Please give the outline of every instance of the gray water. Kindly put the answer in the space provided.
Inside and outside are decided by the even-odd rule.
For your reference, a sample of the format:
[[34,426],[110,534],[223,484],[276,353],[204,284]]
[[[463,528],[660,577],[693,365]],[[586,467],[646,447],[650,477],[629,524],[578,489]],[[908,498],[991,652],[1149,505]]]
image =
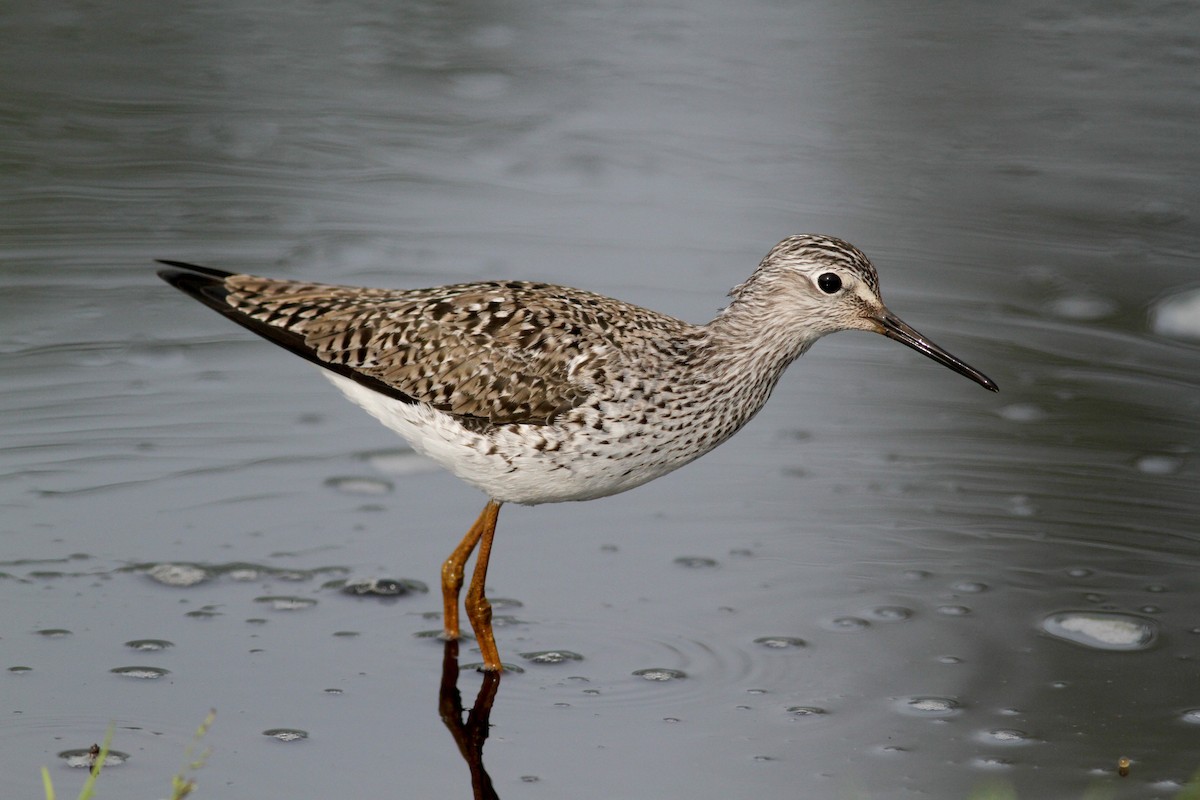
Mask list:
[[[1174,797],[1200,766],[1200,490],[1200,313],[1185,302],[1200,283],[1200,7],[1177,3],[587,3],[8,4],[0,9],[0,415],[0,794],[40,798],[40,767],[47,764],[62,796],[74,796],[85,775],[59,754],[98,742],[111,721],[124,762],[101,775],[100,797],[162,797],[199,721],[216,709],[196,798],[469,797],[489,780],[500,798],[957,797],[1014,790],[1023,797]],[[302,363],[203,309],[154,277],[153,258],[177,258],[240,271],[351,284],[414,287],[493,277],[544,280],[596,290],[702,322],[779,238],[805,230],[841,236],[864,248],[880,270],[885,298],[896,313],[1001,384],[996,396],[881,337],[844,333],[823,341],[790,370],[761,415],[731,442],[696,464],[626,495],[591,503],[504,509],[489,575],[502,657],[525,670],[486,684],[421,633],[439,629],[438,567],[483,505],[480,495],[422,461]],[[349,598],[335,582],[377,576],[410,581],[405,597]],[[484,690],[471,726],[456,725],[455,686],[468,710]],[[188,587],[163,584],[164,564],[202,580]],[[583,658],[544,664],[522,654],[566,650]],[[309,734],[289,743],[263,733],[283,727]],[[677,670],[687,677],[647,681],[641,670]],[[172,643],[159,651],[127,645],[146,638]]]

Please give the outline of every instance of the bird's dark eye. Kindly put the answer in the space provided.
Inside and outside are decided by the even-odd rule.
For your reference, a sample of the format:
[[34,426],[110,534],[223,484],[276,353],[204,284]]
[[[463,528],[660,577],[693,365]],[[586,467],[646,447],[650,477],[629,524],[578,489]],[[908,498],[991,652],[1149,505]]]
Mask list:
[[817,283],[820,289],[827,294],[834,294],[842,288],[842,280],[836,273],[828,272],[818,276]]

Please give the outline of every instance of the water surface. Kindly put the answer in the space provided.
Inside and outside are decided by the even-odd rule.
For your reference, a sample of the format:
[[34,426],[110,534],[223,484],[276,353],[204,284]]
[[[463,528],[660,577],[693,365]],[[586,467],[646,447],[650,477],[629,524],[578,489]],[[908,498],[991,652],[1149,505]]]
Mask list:
[[[466,796],[489,781],[498,797],[961,797],[997,781],[1027,797],[1172,797],[1199,766],[1198,324],[1186,298],[1197,288],[1200,12],[1182,3],[1098,4],[971,6],[936,1],[892,10],[873,4],[343,3],[210,4],[183,8],[46,4],[0,10],[0,338],[5,392],[0,393],[1,775],[5,796],[38,797],[42,763],[68,797],[84,776],[58,754],[87,748],[113,720],[124,761],[102,777],[106,796],[161,796],[207,709],[218,709],[197,797]],[[776,240],[803,230],[844,236],[875,259],[892,310],[1000,383],[996,396],[880,337],[844,334],[823,341],[787,374],[765,411],[730,443],[690,467],[617,499],[503,511],[489,579],[502,656],[523,669],[494,683],[456,665],[436,639],[438,566],[483,504],[479,495],[421,461],[300,362],[191,303],[152,276],[154,257],[348,284],[418,286],[494,277],[546,280],[593,289],[703,322]],[[345,580],[394,578],[397,595],[343,593]]]

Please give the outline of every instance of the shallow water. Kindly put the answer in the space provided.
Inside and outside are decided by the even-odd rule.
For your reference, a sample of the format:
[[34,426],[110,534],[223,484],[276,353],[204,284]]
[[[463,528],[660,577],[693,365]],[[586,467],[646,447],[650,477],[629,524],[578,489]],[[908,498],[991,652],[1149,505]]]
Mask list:
[[[111,720],[124,762],[102,776],[103,796],[161,796],[207,710],[217,708],[197,797],[466,796],[489,780],[498,797],[960,797],[997,782],[1027,796],[1172,797],[1200,766],[1200,682],[1197,290],[1200,13],[1190,5],[1069,3],[885,8],[872,4],[400,4],[214,4],[186,9],[54,5],[0,10],[0,312],[5,391],[0,396],[1,784],[5,797],[39,797],[42,763],[67,797],[84,778],[65,755],[98,741]],[[490,576],[501,656],[521,669],[495,683],[455,664],[438,640],[437,570],[483,499],[410,453],[303,364],[193,304],[153,277],[152,258],[189,259],[231,269],[365,285],[420,286],[493,276],[546,280],[590,288],[702,322],[778,238],[807,229],[847,237],[873,256],[892,310],[1000,383],[995,396],[877,336],[831,336],[792,368],[759,418],[716,453],[645,488],[595,503],[503,509]],[[344,594],[343,581],[380,577],[400,580],[398,596]]]

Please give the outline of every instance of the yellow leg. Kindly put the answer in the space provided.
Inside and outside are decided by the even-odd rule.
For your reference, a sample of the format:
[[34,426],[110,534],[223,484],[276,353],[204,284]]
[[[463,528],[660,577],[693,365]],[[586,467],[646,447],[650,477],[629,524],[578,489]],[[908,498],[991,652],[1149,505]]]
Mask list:
[[444,607],[444,638],[455,641],[460,635],[458,615],[458,598],[463,582],[465,563],[477,545],[482,541],[472,581],[467,593],[466,604],[467,615],[476,634],[483,656],[484,668],[488,670],[500,670],[500,664],[497,650],[491,628],[491,608],[484,595],[484,584],[493,535],[500,506],[498,502],[489,500],[478,518],[442,567],[442,584]]
[[483,664],[482,670],[500,672],[502,668],[492,628],[492,608],[484,594],[487,569],[500,504],[494,501],[489,501],[480,517],[482,521],[480,541],[474,572],[465,599],[465,609],[480,648]]

